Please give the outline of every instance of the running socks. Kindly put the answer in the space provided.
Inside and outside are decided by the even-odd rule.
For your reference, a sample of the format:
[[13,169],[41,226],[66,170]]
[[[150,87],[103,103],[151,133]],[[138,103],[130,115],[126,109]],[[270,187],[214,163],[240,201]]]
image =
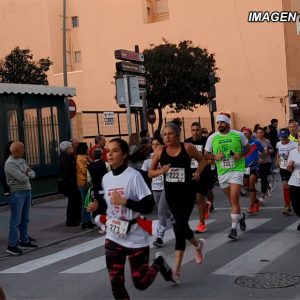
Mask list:
[[241,214],[235,214],[231,213],[232,224],[232,228],[235,229],[237,229],[239,224],[239,221],[241,217]]

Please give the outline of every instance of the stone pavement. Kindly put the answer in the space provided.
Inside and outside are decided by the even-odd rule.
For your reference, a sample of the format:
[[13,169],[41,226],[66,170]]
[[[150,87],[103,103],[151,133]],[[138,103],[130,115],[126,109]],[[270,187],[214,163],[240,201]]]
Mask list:
[[[37,239],[36,243],[41,247],[46,247],[53,244],[79,236],[83,235],[90,232],[90,230],[83,231],[80,227],[65,227],[66,216],[65,218],[66,212],[67,199],[60,195],[56,195],[56,196],[34,199],[31,210],[29,231],[29,235]],[[9,221],[10,213],[7,205],[0,208],[0,260],[10,255],[5,252],[7,245],[9,226]]]

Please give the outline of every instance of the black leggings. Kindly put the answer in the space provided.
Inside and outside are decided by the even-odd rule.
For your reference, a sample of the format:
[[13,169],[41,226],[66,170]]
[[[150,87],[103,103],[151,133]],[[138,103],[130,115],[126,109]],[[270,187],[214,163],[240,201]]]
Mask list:
[[156,277],[159,270],[159,267],[155,265],[155,263],[149,266],[149,247],[137,248],[127,248],[116,243],[110,240],[106,239],[105,244],[105,250],[106,262],[112,289],[113,295],[115,299],[130,299],[129,295],[125,287],[125,277],[124,273],[126,258],[128,258],[130,264],[131,272],[132,279],[135,287],[140,290],[144,290],[150,286],[153,282]]
[[268,163],[263,163],[259,165],[259,175],[261,179],[261,191],[262,193],[266,193],[269,186],[268,177],[268,176],[270,172],[271,166],[271,162],[266,162]]
[[190,240],[194,237],[194,233],[190,228],[188,222],[194,206],[196,197],[195,187],[191,185],[189,186],[182,186],[182,189],[179,190],[165,186],[165,190],[166,198],[168,204],[175,221],[173,225],[175,236],[175,250],[185,250],[186,244],[186,240]]
[[299,218],[300,216],[300,187],[296,186],[290,185],[289,188],[291,199],[292,206],[294,211]]

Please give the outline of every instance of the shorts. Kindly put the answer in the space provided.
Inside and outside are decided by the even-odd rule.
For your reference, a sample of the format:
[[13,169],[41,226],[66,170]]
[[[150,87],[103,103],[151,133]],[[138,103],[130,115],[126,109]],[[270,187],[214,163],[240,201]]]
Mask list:
[[242,172],[236,171],[232,171],[227,173],[226,173],[223,175],[219,175],[218,178],[220,186],[223,189],[229,187],[230,182],[231,183],[236,184],[243,185],[244,173]]
[[252,175],[255,175],[257,178],[259,174],[259,167],[258,165],[254,167],[250,167],[250,174],[244,174],[244,178],[249,178],[251,174]]
[[210,166],[207,166],[203,171],[200,176],[200,180],[199,181],[195,181],[195,190],[197,194],[200,194],[204,196],[207,196],[208,192],[210,176]]
[[280,174],[282,181],[289,181],[290,178],[292,173],[285,169],[280,169]]

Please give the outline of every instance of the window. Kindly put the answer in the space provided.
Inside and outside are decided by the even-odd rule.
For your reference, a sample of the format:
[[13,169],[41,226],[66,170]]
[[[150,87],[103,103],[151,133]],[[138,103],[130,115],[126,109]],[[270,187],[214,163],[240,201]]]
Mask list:
[[81,51],[75,51],[74,54],[74,59],[75,63],[81,63]]
[[169,15],[168,0],[145,0],[146,14],[146,19],[147,17],[146,23],[152,23],[162,21],[169,20]]
[[74,28],[79,27],[79,17],[77,16],[73,16],[72,18],[71,16],[72,22],[72,27]]

